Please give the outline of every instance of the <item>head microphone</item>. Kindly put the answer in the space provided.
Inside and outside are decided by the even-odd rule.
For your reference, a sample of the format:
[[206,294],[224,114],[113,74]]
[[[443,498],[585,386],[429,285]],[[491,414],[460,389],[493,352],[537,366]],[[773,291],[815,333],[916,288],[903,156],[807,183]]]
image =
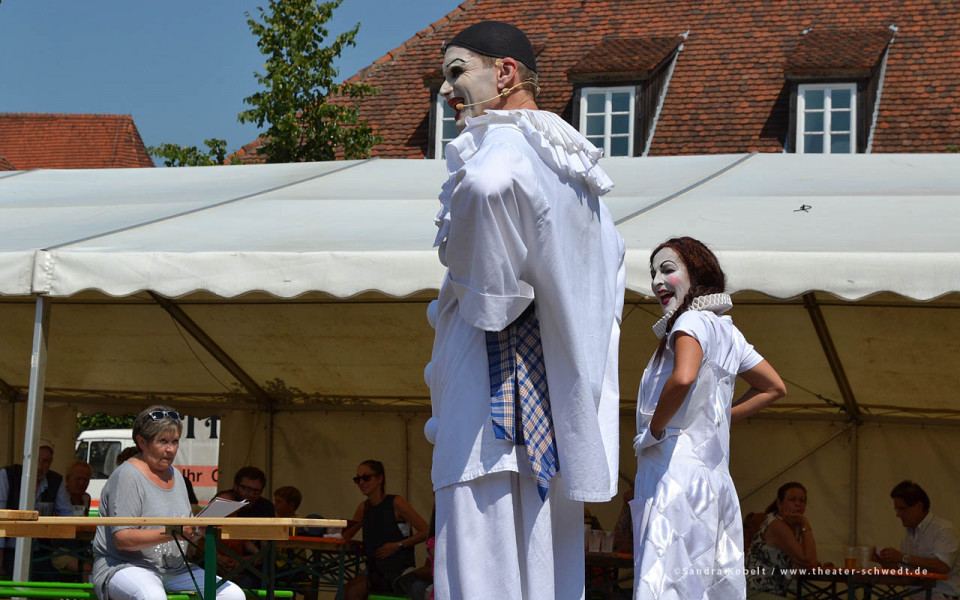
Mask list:
[[535,89],[535,94],[539,94],[541,88],[532,79],[528,79],[517,84],[509,88],[507,88],[495,96],[482,101],[468,104],[460,103],[454,105],[454,109],[459,112],[463,110],[464,108],[487,103],[501,97],[508,96],[514,89],[527,84],[531,84]]

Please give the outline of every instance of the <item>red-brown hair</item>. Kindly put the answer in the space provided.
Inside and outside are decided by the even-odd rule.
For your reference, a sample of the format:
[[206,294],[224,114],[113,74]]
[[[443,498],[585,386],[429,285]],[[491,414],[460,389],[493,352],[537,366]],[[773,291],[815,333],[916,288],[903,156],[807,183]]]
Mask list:
[[694,298],[708,294],[723,293],[726,288],[726,277],[715,254],[704,244],[695,238],[685,237],[671,238],[657,246],[651,254],[649,262],[652,270],[654,256],[663,248],[669,248],[675,251],[684,264],[690,279],[690,289],[677,309],[667,322],[666,333],[660,342],[656,355],[658,362],[662,355],[673,327],[680,315],[688,310]]

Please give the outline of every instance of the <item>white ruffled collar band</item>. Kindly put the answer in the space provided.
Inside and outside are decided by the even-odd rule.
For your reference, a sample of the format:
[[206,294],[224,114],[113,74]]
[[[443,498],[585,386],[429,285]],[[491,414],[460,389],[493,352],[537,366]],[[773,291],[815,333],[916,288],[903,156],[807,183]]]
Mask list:
[[[719,315],[728,311],[733,307],[731,296],[725,293],[716,293],[697,297],[692,300],[689,310],[699,310],[712,312]],[[676,311],[669,311],[662,316],[652,327],[653,331],[659,340],[666,334],[667,323]]]

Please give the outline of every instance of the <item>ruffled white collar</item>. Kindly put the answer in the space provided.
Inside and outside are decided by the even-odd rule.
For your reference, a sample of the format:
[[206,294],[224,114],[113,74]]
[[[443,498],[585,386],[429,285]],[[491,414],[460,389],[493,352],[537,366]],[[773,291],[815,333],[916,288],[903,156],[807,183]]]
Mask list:
[[455,183],[455,173],[478,151],[487,130],[499,126],[512,126],[520,130],[527,141],[544,163],[556,172],[568,178],[582,182],[595,194],[601,196],[614,188],[613,183],[597,162],[603,156],[603,150],[597,148],[571,126],[554,113],[539,110],[519,109],[515,110],[490,110],[476,117],[467,117],[465,130],[446,146],[447,167],[449,176],[441,191],[440,200],[443,206],[435,219],[439,231],[434,245],[438,247],[446,237],[449,227],[449,204]]
[[[692,300],[689,310],[704,310],[712,312],[719,315],[725,313],[733,307],[732,300],[729,294],[721,293],[717,293],[697,297]],[[652,327],[653,331],[659,340],[666,334],[667,323],[675,311],[669,311],[662,316]]]

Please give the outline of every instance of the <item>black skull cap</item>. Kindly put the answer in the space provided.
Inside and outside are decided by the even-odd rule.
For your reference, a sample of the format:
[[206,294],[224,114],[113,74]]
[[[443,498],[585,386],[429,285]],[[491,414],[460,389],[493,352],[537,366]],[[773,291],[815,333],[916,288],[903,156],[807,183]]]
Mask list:
[[510,57],[522,63],[536,73],[536,56],[532,45],[526,34],[518,28],[508,23],[499,21],[483,21],[467,27],[459,32],[445,47],[456,46],[462,47],[482,55],[498,58]]

